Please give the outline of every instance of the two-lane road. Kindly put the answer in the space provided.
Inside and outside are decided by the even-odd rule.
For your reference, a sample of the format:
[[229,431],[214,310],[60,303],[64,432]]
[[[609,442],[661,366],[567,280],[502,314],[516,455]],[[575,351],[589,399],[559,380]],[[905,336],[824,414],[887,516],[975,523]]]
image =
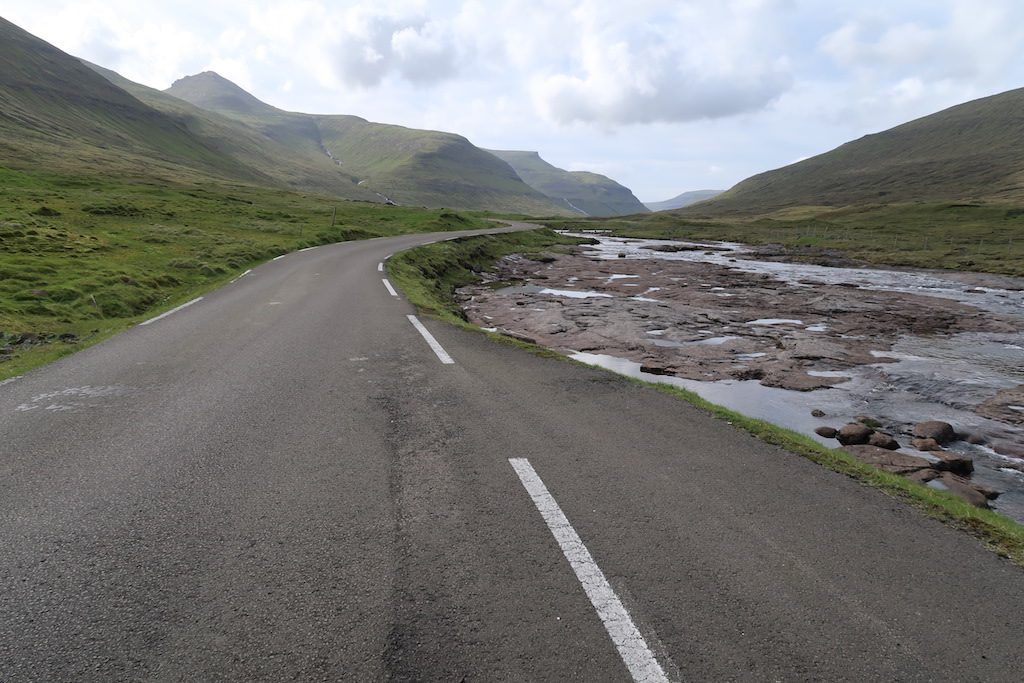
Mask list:
[[1024,604],[1024,574],[974,541],[841,476],[767,445],[676,400],[600,371],[534,356],[415,314],[377,267],[390,253],[439,237],[419,235],[319,247],[270,262],[193,304],[0,387],[0,680],[333,680],[340,679],[497,680],[822,679],[1019,680],[1024,664],[1020,627]]

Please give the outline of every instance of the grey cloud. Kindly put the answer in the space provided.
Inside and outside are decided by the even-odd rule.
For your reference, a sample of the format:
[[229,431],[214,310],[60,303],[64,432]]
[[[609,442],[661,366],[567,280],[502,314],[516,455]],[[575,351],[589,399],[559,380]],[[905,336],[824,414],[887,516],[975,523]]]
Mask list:
[[339,75],[344,82],[365,87],[377,86],[388,74],[395,73],[411,82],[421,84],[437,82],[455,76],[458,70],[456,49],[452,38],[430,23],[422,20],[398,20],[386,17],[373,17],[361,23],[357,30],[345,31],[337,52],[337,68]]

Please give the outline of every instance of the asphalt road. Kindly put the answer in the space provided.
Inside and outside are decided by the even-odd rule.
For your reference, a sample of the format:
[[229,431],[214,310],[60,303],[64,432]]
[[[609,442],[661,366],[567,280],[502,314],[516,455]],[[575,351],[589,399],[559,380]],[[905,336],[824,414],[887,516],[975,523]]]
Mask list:
[[387,291],[377,265],[389,254],[430,238],[411,236],[328,246],[285,256],[187,307],[0,387],[0,680],[660,680],[1021,680],[1023,664],[1024,573],[969,538],[840,475],[763,443],[679,401],[599,370],[535,356],[427,318],[421,322],[453,362],[444,364],[410,320],[411,305]]

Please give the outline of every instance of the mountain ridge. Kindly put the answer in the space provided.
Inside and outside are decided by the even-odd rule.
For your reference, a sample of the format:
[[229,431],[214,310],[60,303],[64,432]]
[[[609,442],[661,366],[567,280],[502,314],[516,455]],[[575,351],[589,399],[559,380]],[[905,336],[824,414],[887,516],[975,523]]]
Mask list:
[[763,213],[802,206],[831,207],[905,202],[966,201],[1014,202],[1024,200],[1024,88],[1020,88],[965,102],[846,143],[834,149],[790,165],[751,176],[720,195],[689,210],[709,215],[730,213],[743,214]]
[[647,212],[647,208],[633,195],[632,191],[607,176],[587,171],[566,171],[547,162],[536,151],[502,150],[489,149],[488,152],[509,164],[524,182],[553,200],[563,203],[578,215],[599,216],[618,216]]

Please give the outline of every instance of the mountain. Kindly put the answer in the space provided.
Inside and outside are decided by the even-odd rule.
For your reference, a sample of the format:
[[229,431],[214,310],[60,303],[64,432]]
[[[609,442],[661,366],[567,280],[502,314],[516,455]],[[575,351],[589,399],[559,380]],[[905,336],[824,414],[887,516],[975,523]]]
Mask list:
[[570,172],[554,166],[542,159],[537,152],[520,151],[488,150],[491,154],[508,163],[529,186],[578,214],[593,216],[613,216],[646,213],[647,209],[628,188],[603,175],[581,171]]
[[646,207],[653,212],[682,208],[698,202],[706,200],[721,194],[724,190],[698,190],[684,192],[668,200],[656,202],[645,202]]
[[90,169],[102,172],[148,176],[170,176],[221,177],[258,181],[261,175],[233,158],[225,155],[189,130],[174,118],[145,105],[71,56],[0,18],[0,163],[11,168],[45,168],[52,171]]
[[283,111],[259,100],[235,84],[213,72],[205,72],[178,80],[165,93],[198,107],[238,122],[295,152],[328,159],[345,173],[358,180],[359,186],[400,204],[500,211],[534,214],[565,215],[568,211],[524,183],[510,166],[458,135],[371,122],[355,116],[337,115],[315,115]]
[[719,196],[688,211],[711,215],[729,213],[763,213],[796,206],[830,207],[927,201],[998,202],[1018,202],[1024,199],[1024,88],[971,101],[845,144],[829,152],[746,179]]
[[89,67],[148,106],[165,114],[213,149],[236,160],[273,184],[358,200],[381,201],[375,192],[358,185],[359,179],[344,171],[320,149],[296,148],[270,138],[257,128],[214,112],[208,111],[164,92],[133,82],[108,69],[82,61]]

